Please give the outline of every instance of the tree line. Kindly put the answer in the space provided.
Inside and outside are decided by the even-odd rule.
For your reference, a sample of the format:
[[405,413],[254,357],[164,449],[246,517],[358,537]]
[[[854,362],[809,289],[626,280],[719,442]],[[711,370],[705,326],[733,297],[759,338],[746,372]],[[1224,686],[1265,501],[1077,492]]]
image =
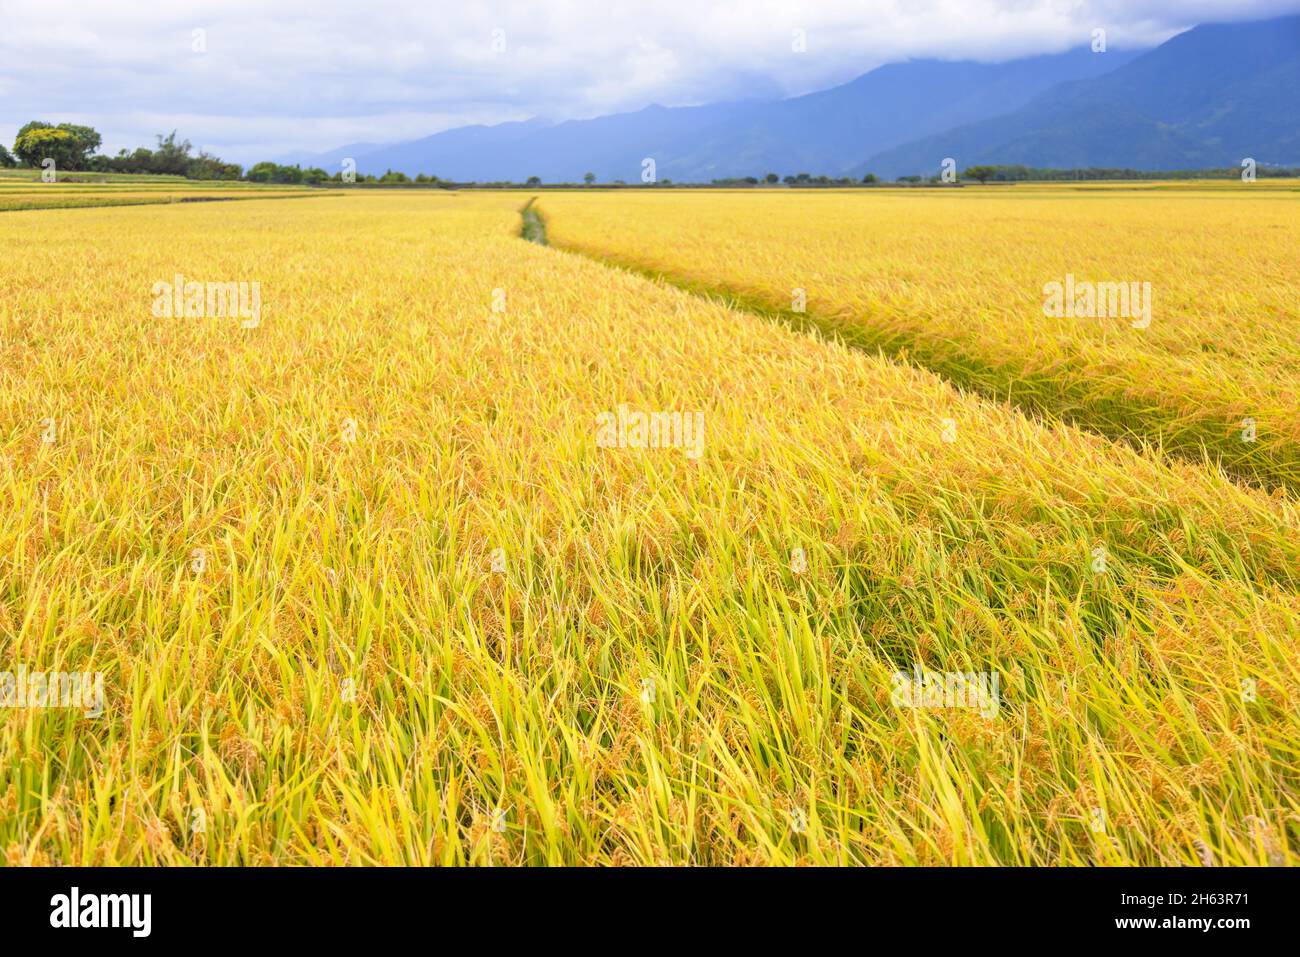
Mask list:
[[176,130],[167,135],[158,135],[156,149],[141,147],[133,151],[121,150],[115,157],[98,153],[102,140],[101,135],[91,127],[65,123],[55,125],[46,121],[32,120],[19,130],[11,153],[0,144],[0,166],[40,168],[45,160],[53,160],[56,170],[75,172],[138,173],[181,176],[193,179],[212,180],[236,180],[243,177],[243,169],[238,164],[228,163],[204,151],[194,154],[192,144],[187,140],[178,141]]
[[[343,172],[330,173],[321,168],[260,162],[245,170],[240,164],[226,162],[205,151],[195,152],[190,140],[178,140],[177,131],[157,136],[156,148],[139,147],[133,151],[121,150],[114,156],[98,153],[103,139],[94,128],[67,123],[54,124],[34,119],[19,129],[12,152],[0,143],[0,168],[23,167],[40,168],[47,159],[53,159],[56,171],[164,175],[179,176],[196,180],[246,181],[264,183],[313,185],[328,182],[343,183]],[[390,171],[381,176],[356,174],[355,183],[439,183],[438,177],[421,174],[412,178],[403,173]]]
[[[1165,170],[1156,171],[1127,168],[1103,168],[1099,167],[1062,169],[1033,167],[1017,164],[1013,165],[978,165],[969,167],[961,172],[961,178],[980,182],[1063,181],[1183,180],[1192,179],[1239,179],[1242,172],[1241,166],[1217,169]],[[1289,178],[1300,176],[1300,169],[1266,165],[1257,166],[1258,177]]]
[[[196,154],[189,140],[177,140],[177,131],[157,136],[155,149],[120,150],[116,156],[100,155],[101,135],[91,127],[67,123],[55,124],[33,120],[19,130],[11,152],[0,143],[0,167],[24,166],[39,169],[45,160],[52,159],[58,171],[174,175],[196,180],[245,180],[251,182],[296,185],[314,185],[330,183],[511,186],[515,183],[456,184],[422,173],[414,177],[390,169],[384,175],[332,173],[320,168],[259,161],[245,171],[239,164],[228,163],[202,150]],[[1013,165],[973,165],[961,171],[959,180],[985,182],[1186,179],[1231,178],[1241,175],[1238,168],[1204,170],[1148,171],[1121,168],[1055,169]],[[867,173],[860,179],[799,173],[782,177],[772,171],[761,177],[753,176],[713,179],[711,186],[774,186],[781,183],[796,187],[873,185],[882,182],[875,174]],[[1297,177],[1300,169],[1258,166],[1259,177]],[[906,184],[939,183],[942,179],[938,173],[925,177],[914,175],[898,176],[894,182]],[[540,177],[528,177],[523,186],[541,186]],[[596,183],[595,173],[587,172],[582,179],[589,186]],[[672,180],[666,178],[649,185],[674,186]],[[614,185],[627,185],[621,180],[613,180]]]

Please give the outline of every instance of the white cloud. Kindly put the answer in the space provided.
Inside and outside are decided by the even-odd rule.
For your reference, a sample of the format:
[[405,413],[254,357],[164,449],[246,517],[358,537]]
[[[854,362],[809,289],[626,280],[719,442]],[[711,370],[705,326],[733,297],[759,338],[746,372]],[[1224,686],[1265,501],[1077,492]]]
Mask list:
[[[323,150],[351,141],[395,142],[470,122],[496,122],[530,116],[583,117],[659,103],[670,105],[801,93],[846,81],[884,62],[910,57],[1005,59],[1086,45],[1092,28],[1103,25],[1114,48],[1151,45],[1199,22],[1260,18],[1300,10],[1300,0],[814,0],[803,3],[771,0],[562,0],[424,4],[391,0],[280,0],[273,4],[248,0],[43,0],[39,3],[0,2],[0,141],[10,142],[19,125],[32,118],[89,123],[103,132],[107,150],[152,143],[153,134],[172,129],[226,158],[246,162],[295,150]],[[807,51],[794,53],[790,39],[795,28],[806,31]],[[192,51],[195,29],[205,30],[206,53]],[[504,31],[504,51],[493,51],[494,30]]]

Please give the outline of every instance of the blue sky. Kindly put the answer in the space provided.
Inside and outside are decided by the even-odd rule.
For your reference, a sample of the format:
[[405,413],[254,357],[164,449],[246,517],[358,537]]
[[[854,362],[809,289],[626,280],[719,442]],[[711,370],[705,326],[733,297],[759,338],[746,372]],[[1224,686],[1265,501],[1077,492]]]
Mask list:
[[[454,126],[542,116],[555,119],[585,117],[657,104],[678,105],[730,99],[794,95],[844,82],[884,62],[913,57],[972,58],[990,62],[1088,44],[1093,28],[1105,28],[1114,47],[1150,46],[1198,23],[1260,18],[1300,11],[1300,0],[822,0],[818,2],[671,0],[544,0],[540,2],[410,2],[339,0],[201,0],[0,0],[0,142],[10,144],[18,127],[29,119],[93,124],[104,135],[106,151],[153,144],[153,134],[171,130],[226,159],[245,163],[354,142],[393,142],[417,138]],[[803,31],[805,50],[796,52],[795,30]]]

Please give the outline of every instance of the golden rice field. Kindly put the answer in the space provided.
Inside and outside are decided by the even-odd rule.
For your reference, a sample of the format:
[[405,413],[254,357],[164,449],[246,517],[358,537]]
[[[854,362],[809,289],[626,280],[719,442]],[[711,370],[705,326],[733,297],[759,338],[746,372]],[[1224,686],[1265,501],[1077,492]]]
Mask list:
[[94,174],[61,174],[75,178],[69,181],[41,182],[38,170],[0,170],[0,211],[154,204],[261,198],[320,196],[320,192],[298,187],[219,181],[191,181],[177,177],[155,176],[127,176],[123,174],[103,174],[104,182],[83,181]]
[[[1283,485],[1249,484],[1191,456],[1171,457],[955,385],[934,371],[571,252],[519,239],[521,193],[369,192],[323,199],[9,212],[0,221],[0,670],[102,672],[103,714],[53,707],[0,708],[0,849],[7,864],[861,864],[1244,865],[1300,861],[1300,507]],[[1035,319],[1040,271],[1149,271],[1162,309],[1192,311],[1199,333],[1157,315],[1143,339],[1118,327],[1073,332],[1102,389],[1140,407],[1158,374],[1170,422],[1257,415],[1260,444],[1283,454],[1298,423],[1276,423],[1297,347],[1269,317],[1297,322],[1281,248],[1296,227],[1279,200],[1171,198],[1162,239],[1132,195],[997,197],[881,194],[548,194],[540,200],[553,241],[763,295],[802,281],[811,313],[876,306],[871,322],[915,320],[981,356],[1035,362],[1036,382],[1075,382],[1064,327]],[[156,285],[178,275],[194,281],[260,283],[260,318],[158,317]],[[993,675],[991,708],[897,700],[898,674]],[[699,442],[649,448],[605,428],[626,411],[700,416]],[[1231,370],[1212,406],[1197,405],[1209,370]],[[1073,211],[1083,265],[1056,233]],[[1193,356],[1182,343],[1232,336]]]
[[[541,201],[552,243],[675,280],[691,289],[734,297],[755,308],[802,320],[869,349],[907,356],[961,384],[1035,412],[1060,416],[1116,438],[1136,439],[1199,461],[1207,450],[1218,465],[1263,483],[1300,492],[1300,188],[1287,180],[1257,183],[1024,185],[948,190],[860,190],[848,192],[557,194]],[[1065,284],[1067,275],[1082,283],[1148,284],[1150,310],[1096,309],[1110,315],[1044,315],[1047,283]]]

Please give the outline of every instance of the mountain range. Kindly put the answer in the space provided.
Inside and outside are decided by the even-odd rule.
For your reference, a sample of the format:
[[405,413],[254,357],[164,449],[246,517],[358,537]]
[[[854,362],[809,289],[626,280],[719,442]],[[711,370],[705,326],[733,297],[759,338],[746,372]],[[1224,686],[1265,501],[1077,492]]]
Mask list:
[[1273,165],[1300,166],[1300,16],[1254,23],[1198,27],[1177,36],[1108,74],[1055,86],[1018,109],[970,123],[869,156],[854,172],[872,170],[889,177],[934,165],[934,156],[960,157],[959,165],[1012,164],[1060,168],[1111,167],[1158,170],[1234,167],[1246,156]]
[[838,87],[783,100],[731,102],[689,107],[649,106],[639,111],[556,123],[540,120],[455,128],[415,141],[386,145],[358,143],[313,156],[296,155],[288,160],[335,171],[345,156],[355,158],[360,173],[422,172],[457,181],[521,181],[535,175],[545,182],[577,182],[589,171],[600,181],[640,182],[643,158],[654,158],[658,178],[690,183],[776,172],[859,177],[869,171],[886,178],[936,172],[943,157],[955,157],[959,166],[1011,163],[1060,168],[1099,166],[1162,170],[1234,166],[1249,155],[1261,163],[1300,165],[1300,15],[1257,22],[1197,26],[1150,50],[1094,52],[1088,48],[997,63],[920,60],[884,65]]

